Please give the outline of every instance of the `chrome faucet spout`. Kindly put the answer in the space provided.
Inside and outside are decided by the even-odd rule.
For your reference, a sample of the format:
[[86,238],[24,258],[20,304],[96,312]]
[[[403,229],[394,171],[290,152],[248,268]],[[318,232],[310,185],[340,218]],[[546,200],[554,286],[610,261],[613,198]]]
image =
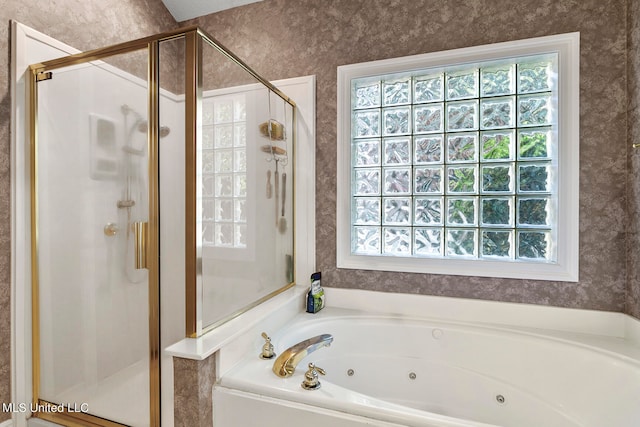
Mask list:
[[274,363],[273,368],[273,372],[280,377],[284,378],[292,376],[298,363],[308,355],[319,349],[330,345],[333,340],[333,336],[329,334],[322,334],[297,343],[281,353]]

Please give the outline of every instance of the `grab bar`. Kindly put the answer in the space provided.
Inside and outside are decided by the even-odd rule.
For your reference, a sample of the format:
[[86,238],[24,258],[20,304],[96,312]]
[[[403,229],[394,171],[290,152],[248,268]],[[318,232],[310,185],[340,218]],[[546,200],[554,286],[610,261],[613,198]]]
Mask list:
[[136,269],[144,269],[148,268],[147,257],[147,246],[148,222],[135,222],[133,226],[134,226],[134,264]]

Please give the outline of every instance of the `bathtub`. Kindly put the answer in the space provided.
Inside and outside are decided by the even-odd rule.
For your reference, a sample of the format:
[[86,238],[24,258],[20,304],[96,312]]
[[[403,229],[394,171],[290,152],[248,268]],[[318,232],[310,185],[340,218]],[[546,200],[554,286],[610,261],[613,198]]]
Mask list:
[[[293,376],[285,379],[277,377],[272,371],[273,361],[259,359],[261,343],[258,338],[250,355],[225,373],[214,388],[214,427],[299,425],[309,427],[404,426],[437,427],[470,426],[536,427],[640,427],[640,346],[636,342],[617,336],[517,325],[422,318],[403,315],[379,314],[372,315],[360,310],[328,307],[316,315],[301,313],[271,337],[277,353],[309,337],[327,333],[335,337],[331,346],[319,349],[300,362]],[[326,376],[320,376],[321,388],[311,391],[302,389],[301,385],[309,361],[325,370]]]

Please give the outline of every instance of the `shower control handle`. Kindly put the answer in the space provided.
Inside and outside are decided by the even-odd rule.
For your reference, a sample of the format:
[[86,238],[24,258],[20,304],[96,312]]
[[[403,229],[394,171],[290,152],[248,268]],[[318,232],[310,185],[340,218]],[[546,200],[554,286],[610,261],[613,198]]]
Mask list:
[[104,227],[103,231],[105,235],[106,236],[110,237],[114,236],[118,233],[119,229],[119,227],[114,223],[107,223]]

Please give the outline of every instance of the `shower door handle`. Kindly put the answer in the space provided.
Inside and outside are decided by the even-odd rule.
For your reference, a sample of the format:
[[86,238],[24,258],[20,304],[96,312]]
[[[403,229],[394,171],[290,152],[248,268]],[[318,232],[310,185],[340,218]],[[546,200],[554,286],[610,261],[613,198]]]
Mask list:
[[148,268],[147,259],[147,246],[148,222],[135,222],[133,226],[134,226],[134,255],[135,259],[134,264],[136,269],[144,269]]

